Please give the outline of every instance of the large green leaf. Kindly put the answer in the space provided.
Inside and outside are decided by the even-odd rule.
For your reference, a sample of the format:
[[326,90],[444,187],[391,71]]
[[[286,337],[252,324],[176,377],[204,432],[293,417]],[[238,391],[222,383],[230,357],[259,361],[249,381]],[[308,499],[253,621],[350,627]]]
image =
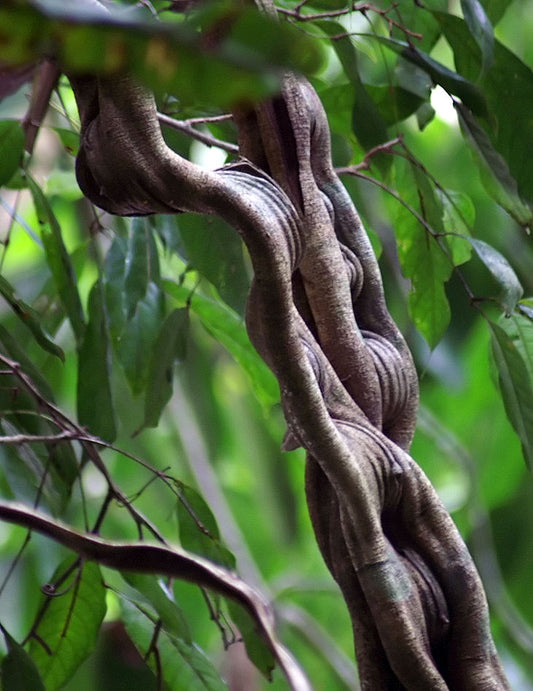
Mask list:
[[98,280],[93,287],[89,296],[89,320],[82,343],[79,349],[78,368],[77,397],[78,418],[81,423],[89,428],[90,432],[109,442],[113,441],[116,436],[116,427],[110,380],[111,372],[111,355],[102,282]]
[[482,89],[475,83],[450,69],[410,43],[378,35],[370,35],[367,37],[378,41],[400,55],[408,61],[424,70],[430,76],[434,83],[439,85],[449,93],[456,96],[476,114],[485,117],[488,113],[487,103]]
[[62,687],[70,678],[75,670],[94,648],[99,630],[106,611],[105,592],[100,569],[95,563],[87,562],[72,570],[66,579],[61,578],[72,563],[72,559],[58,567],[50,582],[54,584],[59,577],[56,593],[48,601],[48,605],[37,626],[36,632],[38,639],[32,639],[30,646],[30,653],[38,668],[48,691],[53,691]]
[[409,297],[409,312],[416,326],[432,348],[438,343],[448,324],[450,317],[450,310],[444,287],[451,274],[452,266],[451,258],[445,254],[436,237],[444,233],[443,210],[439,200],[425,174],[414,165],[401,159],[395,161],[397,186],[404,204],[398,207],[395,229],[397,240],[399,257],[404,275],[411,280],[411,291]]
[[135,311],[127,323],[121,335],[117,348],[117,354],[123,368],[132,391],[136,395],[142,392],[146,387],[150,363],[150,354],[163,317],[163,295],[159,287],[151,281],[147,287],[145,296],[136,303]]
[[498,371],[498,379],[507,415],[521,442],[525,461],[529,468],[533,469],[533,392],[532,381],[523,358],[511,337],[497,324],[489,322],[492,339],[492,350]]
[[21,161],[24,148],[24,134],[19,122],[15,120],[2,120],[0,123],[0,186],[7,184],[17,170]]
[[[494,61],[491,69],[480,79],[479,84],[485,95],[490,115],[485,128],[495,149],[503,156],[508,165],[511,174],[518,184],[518,191],[521,197],[533,204],[533,170],[530,153],[533,148],[533,120],[530,116],[530,110],[533,99],[533,71],[505,46],[496,40],[494,48]],[[475,79],[480,72],[482,63],[480,50],[470,33],[465,22],[457,17],[439,12],[436,16],[441,23],[445,35],[453,50],[457,69],[466,79]],[[463,98],[463,103],[469,107],[475,115],[479,114]]]
[[461,6],[466,23],[482,54],[482,73],[483,75],[491,68],[494,58],[494,34],[492,26],[483,6],[479,0],[461,0]]
[[157,249],[151,228],[147,220],[143,218],[134,218],[131,222],[128,235],[124,271],[124,298],[127,318],[131,319],[135,311],[138,302],[147,295],[148,286],[150,282],[157,286],[160,281],[160,275]]
[[221,691],[228,688],[213,665],[197,645],[191,644],[176,636],[168,634],[166,630],[159,631],[158,635],[154,638],[154,630],[157,618],[150,610],[122,598],[121,605],[123,622],[130,637],[141,655],[156,674],[160,673],[166,689],[174,691]]
[[41,230],[41,236],[47,259],[48,265],[52,275],[62,304],[69,319],[78,345],[83,337],[85,327],[85,318],[78,290],[78,284],[73,265],[62,238],[61,229],[50,205],[43,192],[34,180],[28,174],[27,178],[28,186],[32,195]]
[[182,240],[186,255],[192,266],[196,269],[214,285],[225,302],[239,313],[243,314],[250,283],[246,267],[244,263],[241,240],[235,231],[223,221],[214,217],[201,216],[196,214],[187,214],[180,217],[178,223],[179,233]]
[[172,384],[175,363],[184,361],[186,354],[186,347],[189,324],[189,314],[187,308],[177,308],[170,313],[162,324],[152,349],[149,366],[146,389],[143,426],[150,427],[157,426],[161,413],[171,397],[173,388]]
[[45,687],[35,663],[29,654],[10,635],[4,627],[0,624],[6,643],[8,654],[2,659],[1,668],[1,675],[2,691],[45,691]]
[[479,166],[481,179],[485,188],[498,204],[503,208],[521,225],[529,229],[533,223],[533,211],[519,196],[517,183],[510,171],[507,163],[501,154],[496,151],[487,133],[468,109],[456,102],[455,106],[463,135],[473,151],[477,165]]
[[163,285],[165,290],[178,301],[179,305],[189,305],[191,311],[197,315],[206,329],[225,347],[248,375],[255,394],[262,405],[267,409],[279,401],[279,389],[274,376],[252,346],[250,342],[242,319],[234,312],[222,304],[202,295],[197,290],[192,296],[189,289],[172,281],[164,280]]

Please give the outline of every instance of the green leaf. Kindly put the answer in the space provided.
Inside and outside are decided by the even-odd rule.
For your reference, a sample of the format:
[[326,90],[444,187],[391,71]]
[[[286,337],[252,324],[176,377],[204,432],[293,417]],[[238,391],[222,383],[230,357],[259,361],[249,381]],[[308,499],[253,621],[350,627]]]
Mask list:
[[125,261],[124,289],[125,293],[125,304],[127,317],[131,318],[135,311],[138,302],[147,295],[148,286],[150,282],[156,285],[160,282],[158,255],[151,228],[147,220],[143,218],[134,218],[131,222],[128,237]]
[[[487,120],[484,124],[492,145],[508,164],[511,176],[517,181],[519,196],[533,204],[533,170],[530,153],[533,148],[533,120],[530,116],[530,106],[533,101],[533,70],[522,61],[499,41],[495,41],[493,66],[480,80],[479,84],[485,95],[488,106]],[[476,78],[481,69],[482,61],[481,54],[464,21],[457,17],[443,13],[436,15],[441,23],[446,38],[453,50],[458,71],[466,77],[472,79]],[[463,98],[463,103],[469,107],[475,115],[484,115],[477,112]]]
[[[402,199],[410,208],[399,206],[395,227],[400,261],[404,275],[411,280],[412,287],[409,297],[409,312],[416,326],[432,348],[438,343],[448,325],[450,317],[450,309],[443,285],[451,275],[452,263],[443,251],[434,235],[441,235],[444,231],[442,219],[443,211],[438,198],[425,174],[413,164],[400,160],[395,160],[396,178],[399,193]],[[411,208],[423,219],[427,228],[413,215]]]
[[162,324],[158,335],[152,349],[148,374],[148,381],[146,389],[143,426],[156,427],[162,411],[172,396],[174,364],[183,361],[186,356],[186,346],[189,327],[189,314],[187,308],[177,308],[170,313]]
[[481,3],[477,0],[461,0],[461,6],[465,20],[472,35],[481,50],[482,58],[482,74],[485,74],[492,66],[494,58],[494,34],[492,25]]
[[30,330],[36,341],[44,350],[64,361],[64,354],[62,349],[53,342],[43,329],[40,322],[40,317],[36,311],[19,298],[17,297],[13,288],[1,275],[0,278],[0,293],[8,303],[21,322]]
[[100,570],[96,564],[90,562],[84,563],[78,568],[74,568],[66,579],[62,578],[72,563],[72,558],[61,565],[56,571],[51,581],[53,585],[57,580],[56,593],[48,600],[47,607],[37,626],[36,633],[40,640],[44,642],[51,654],[36,639],[32,639],[30,646],[30,653],[39,670],[47,689],[52,690],[59,689],[69,680],[73,673],[94,648],[99,630],[106,611],[105,591]]
[[222,304],[202,295],[197,291],[191,296],[190,290],[183,286],[171,281],[165,280],[163,284],[164,289],[182,305],[188,304],[191,311],[197,315],[206,329],[222,344],[239,364],[249,377],[252,388],[259,402],[267,409],[279,401],[279,390],[276,380],[271,372],[250,343],[243,321],[236,313]]
[[235,623],[245,643],[247,655],[251,661],[270,682],[272,679],[272,673],[275,667],[275,660],[273,654],[259,635],[257,631],[257,627],[247,611],[242,608],[238,604],[228,600],[228,607],[232,619]]
[[438,84],[449,93],[455,95],[477,115],[484,116],[488,115],[488,108],[484,94],[480,87],[462,76],[451,70],[432,58],[427,54],[408,43],[382,36],[374,35],[366,36],[378,41],[400,55],[408,61],[424,70],[436,84]]
[[523,359],[527,368],[531,380],[533,383],[533,298],[528,298],[520,301],[512,314],[508,317],[499,320],[499,324],[505,331],[512,340]]
[[190,552],[203,556],[212,561],[231,569],[235,569],[235,559],[232,553],[223,546],[220,540],[220,533],[214,516],[206,502],[196,490],[180,482],[177,487],[179,500],[177,506],[177,511],[180,541],[183,548]]
[[454,266],[458,266],[470,260],[472,252],[472,247],[468,239],[470,235],[470,228],[474,225],[475,215],[475,207],[470,198],[464,193],[453,190],[442,190],[436,189],[435,192],[443,208],[443,216],[442,220],[445,231],[448,234],[445,239]]
[[531,378],[523,359],[514,342],[502,328],[493,322],[489,322],[492,338],[492,349],[498,372],[498,378],[506,413],[521,442],[524,458],[529,469],[533,469],[533,390]]
[[[122,619],[128,633],[140,654],[150,667],[157,674],[161,673],[166,688],[170,691],[221,691],[228,688],[211,662],[195,644],[190,644],[181,639],[162,631],[154,638],[154,631],[156,617],[145,609],[122,598],[121,604],[122,612]],[[155,644],[158,655],[157,661],[152,651]]]
[[163,316],[163,294],[157,285],[151,282],[147,286],[146,295],[136,303],[135,311],[127,323],[121,335],[117,349],[117,353],[132,391],[136,395],[142,392],[146,387],[150,362],[150,353]]
[[113,441],[116,437],[116,427],[110,380],[111,372],[111,355],[102,282],[98,280],[94,285],[89,296],[89,320],[83,340],[79,349],[78,368],[77,396],[78,418],[81,424],[86,425],[90,432],[109,442]]
[[80,137],[79,133],[73,130],[60,127],[53,127],[52,129],[56,132],[66,152],[73,156],[76,156],[78,152],[80,144]]
[[10,635],[4,627],[0,624],[1,629],[7,645],[8,655],[3,658],[1,665],[1,669],[2,691],[45,691],[45,687],[35,663],[27,652]]
[[520,197],[516,180],[514,179],[504,158],[497,152],[492,144],[488,135],[468,109],[456,102],[455,106],[463,135],[474,153],[476,162],[479,167],[481,179],[487,191],[499,205],[507,211],[522,227],[529,228],[533,223],[533,211]]
[[154,609],[162,623],[164,628],[167,632],[181,639],[186,643],[191,644],[192,642],[189,627],[182,609],[175,603],[172,590],[168,587],[156,576],[131,572],[127,573],[125,571],[122,575],[126,582],[138,591]]
[[[352,114],[352,129],[360,144],[367,150],[388,140],[388,133],[386,124],[362,80],[359,71],[357,53],[353,45],[351,37],[347,35],[345,27],[335,22],[327,21],[319,21],[315,23],[329,36],[342,36],[344,37],[333,41],[333,47],[354,90],[354,98]],[[384,161],[388,167],[390,161],[388,156]]]
[[85,320],[82,306],[78,290],[77,278],[69,255],[64,244],[59,224],[47,199],[37,183],[28,174],[27,178],[28,186],[32,195],[36,211],[41,228],[41,236],[47,259],[48,264],[56,286],[61,302],[70,321],[77,343],[81,341],[85,328]]
[[511,314],[523,293],[523,289],[514,271],[506,259],[494,248],[483,241],[471,238],[470,241],[476,252],[490,272],[502,287],[501,301],[507,315]]
[[126,310],[124,286],[126,266],[127,242],[117,233],[106,255],[104,265],[104,285],[106,312],[108,320],[109,332],[113,342],[114,346],[118,345],[121,336],[126,323]]
[[237,233],[223,221],[214,217],[201,216],[196,214],[186,214],[179,217],[178,223],[179,231],[185,250],[186,255],[192,266],[196,269],[215,286],[223,300],[239,314],[243,314],[250,283],[242,252],[242,243]]
[[18,121],[12,120],[4,120],[0,122],[0,187],[9,182],[17,170],[21,162],[24,149],[25,138],[21,125]]

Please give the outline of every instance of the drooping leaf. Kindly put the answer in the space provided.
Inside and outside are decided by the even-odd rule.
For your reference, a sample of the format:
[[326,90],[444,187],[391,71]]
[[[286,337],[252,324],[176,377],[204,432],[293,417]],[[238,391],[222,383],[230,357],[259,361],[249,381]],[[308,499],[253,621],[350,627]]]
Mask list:
[[45,687],[36,665],[31,657],[20,644],[18,644],[0,623],[1,629],[5,639],[8,653],[2,660],[1,667],[1,677],[2,691],[41,691],[45,691]]
[[126,323],[126,305],[124,288],[126,265],[127,241],[117,233],[105,257],[104,268],[104,285],[106,312],[108,319],[109,332],[115,348],[119,342]]
[[224,222],[214,217],[200,216],[196,214],[187,214],[180,217],[178,222],[179,233],[182,240],[186,255],[191,264],[195,268],[214,285],[225,302],[240,314],[244,313],[244,307],[250,283],[243,257],[242,244],[237,233]]
[[150,361],[150,355],[163,315],[163,295],[157,285],[151,282],[147,286],[145,297],[137,301],[134,313],[128,321],[121,335],[117,350],[117,354],[125,373],[132,392],[136,395],[142,392],[146,387]]
[[[36,635],[44,642],[51,654],[36,640],[32,639],[30,646],[30,654],[37,666],[47,689],[53,690],[61,688],[93,649],[106,611],[105,591],[99,566],[91,562],[87,562],[74,569],[66,579],[60,581],[55,594],[49,601],[48,606],[37,626]],[[68,569],[72,558],[58,567],[51,580],[52,584]]]
[[158,257],[157,250],[149,223],[145,218],[134,218],[131,222],[128,237],[125,261],[124,285],[126,313],[129,320],[134,313],[138,302],[146,296],[149,283],[158,285],[160,280]]
[[513,269],[503,255],[490,245],[478,239],[471,238],[470,241],[477,254],[493,276],[498,282],[503,290],[500,298],[507,315],[511,314],[523,293],[523,289]]
[[[197,645],[188,643],[177,637],[169,634],[164,630],[159,632],[158,636],[154,640],[154,628],[156,620],[154,614],[135,604],[123,599],[121,602],[122,616],[127,632],[141,655],[156,674],[160,672],[166,688],[170,691],[181,691],[185,689],[192,691],[221,691],[228,688],[211,662]],[[159,660],[156,660],[153,650],[155,644]]]
[[191,296],[190,291],[186,287],[165,279],[163,286],[166,291],[177,300],[180,305],[189,305],[191,311],[197,315],[206,329],[223,345],[244,370],[249,377],[253,390],[259,401],[265,408],[269,408],[279,401],[279,389],[274,376],[252,346],[249,340],[243,321],[235,312],[221,304],[196,292]]
[[55,283],[60,299],[71,324],[78,345],[83,337],[85,327],[85,318],[78,290],[78,284],[72,262],[63,241],[60,226],[46,197],[35,181],[28,174],[27,179],[29,188],[31,192],[41,229],[41,236],[49,267]]
[[192,644],[191,636],[188,624],[182,609],[176,603],[171,589],[156,576],[131,572],[122,574],[127,583],[137,590],[155,610],[166,632],[181,639],[188,644]]
[[524,360],[512,338],[497,324],[489,322],[491,333],[492,351],[498,371],[498,378],[506,413],[521,442],[524,458],[528,467],[533,469],[533,390],[532,381]]
[[109,442],[113,441],[116,436],[116,428],[115,417],[110,380],[111,372],[111,354],[106,315],[104,292],[101,280],[98,280],[93,287],[89,296],[89,303],[88,307],[89,319],[83,340],[79,349],[78,366],[77,398],[78,418],[81,424],[86,425],[92,433]]
[[151,353],[146,389],[143,426],[152,427],[157,426],[161,413],[171,397],[173,388],[172,384],[175,362],[181,362],[185,359],[189,322],[188,308],[177,308],[170,313],[162,324]]
[[378,41],[400,55],[408,61],[424,70],[436,84],[438,84],[449,93],[456,96],[476,114],[484,117],[489,113],[485,97],[481,88],[472,81],[465,79],[462,75],[451,70],[411,44],[398,40],[376,35],[369,35],[368,37]]
[[216,520],[211,510],[205,501],[197,491],[182,483],[178,484],[178,495],[177,512],[180,541],[184,549],[207,558],[212,561],[231,569],[235,569],[235,558],[223,545],[220,540],[220,534]]
[[4,277],[0,276],[0,293],[8,303],[16,315],[25,326],[29,329],[36,341],[44,350],[64,361],[64,354],[62,349],[51,340],[42,327],[40,318],[36,311],[17,296],[12,286],[6,281]]
[[14,120],[2,120],[0,123],[0,187],[9,182],[17,170],[21,161],[24,148],[24,133],[19,122]]
[[[450,307],[444,289],[444,285],[451,275],[452,263],[443,251],[434,235],[441,235],[444,231],[442,219],[443,211],[438,198],[425,174],[413,164],[397,160],[395,164],[397,171],[397,184],[400,195],[409,208],[398,206],[398,213],[395,226],[400,261],[404,275],[411,280],[412,285],[409,297],[409,312],[416,326],[432,348],[438,343],[448,325],[450,317]],[[413,215],[413,210],[419,215],[424,224]]]
[[483,6],[479,0],[461,0],[461,6],[465,20],[472,35],[480,49],[482,56],[482,74],[484,74],[489,70],[493,63],[494,57],[494,33],[492,25],[487,15]]
[[258,633],[254,622],[248,613],[241,607],[235,603],[228,601],[228,606],[232,619],[235,623],[245,643],[247,655],[251,662],[259,669],[266,679],[271,680],[275,664],[274,656]]
[[[489,116],[483,124],[495,149],[504,159],[508,165],[511,175],[517,182],[519,195],[531,205],[533,201],[533,168],[531,164],[530,152],[533,148],[533,122],[530,116],[530,105],[533,99],[533,70],[499,41],[495,41],[493,67],[480,79],[479,84],[486,98]],[[458,71],[468,79],[476,79],[480,72],[482,63],[480,50],[470,33],[465,22],[458,17],[443,13],[435,14],[441,23],[445,35],[453,50]],[[475,115],[484,115],[475,111],[468,102],[462,99]]]
[[533,224],[533,211],[519,196],[517,183],[510,171],[506,160],[494,148],[488,135],[468,109],[456,102],[455,106],[462,131],[475,156],[475,160],[479,167],[481,178],[486,190],[493,198],[503,208],[521,225],[527,228]]
[[529,374],[530,379],[533,383],[533,298],[528,298],[520,301],[511,315],[507,317],[500,319],[498,323],[501,328],[507,333],[508,337],[512,340],[523,359]]

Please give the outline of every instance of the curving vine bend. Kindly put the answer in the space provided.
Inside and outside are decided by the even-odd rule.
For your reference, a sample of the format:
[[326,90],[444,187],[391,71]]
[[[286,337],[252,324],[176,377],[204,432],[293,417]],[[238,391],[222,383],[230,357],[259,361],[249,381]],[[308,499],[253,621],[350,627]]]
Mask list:
[[[409,350],[386,308],[378,265],[353,203],[332,168],[328,122],[318,97],[309,83],[288,73],[280,95],[252,110],[235,112],[241,158],[217,171],[207,171],[176,155],[163,141],[152,96],[126,76],[111,80],[71,75],[82,124],[82,143],[77,161],[77,177],[84,194],[100,208],[117,215],[190,212],[219,215],[236,229],[247,245],[255,271],[247,309],[247,326],[251,340],[278,379],[288,429],[284,447],[302,446],[307,450],[306,494],[316,537],[326,563],[340,587],[351,616],[362,688],[371,689],[445,689],[492,690],[509,688],[492,642],[485,595],[473,562],[455,526],[423,472],[408,453],[415,426],[418,392],[417,378]],[[274,8],[266,0],[257,3],[268,12]]]

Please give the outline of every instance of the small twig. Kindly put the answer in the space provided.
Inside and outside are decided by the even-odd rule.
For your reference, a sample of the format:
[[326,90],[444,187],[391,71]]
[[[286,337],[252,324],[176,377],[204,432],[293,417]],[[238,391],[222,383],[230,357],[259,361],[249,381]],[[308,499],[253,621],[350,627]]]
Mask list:
[[[238,155],[239,149],[237,145],[226,142],[206,133],[198,131],[189,123],[194,121],[180,121],[162,113],[157,112],[159,122],[171,128],[181,132],[206,145],[212,147],[216,147],[226,151],[234,155]],[[203,122],[208,121],[203,119]]]
[[371,165],[371,160],[376,154],[383,153],[391,154],[393,147],[399,144],[403,146],[403,138],[400,136],[378,145],[367,151],[362,162],[355,165],[346,167],[341,167],[336,169],[337,174],[349,174],[353,175],[356,171],[368,170]]

